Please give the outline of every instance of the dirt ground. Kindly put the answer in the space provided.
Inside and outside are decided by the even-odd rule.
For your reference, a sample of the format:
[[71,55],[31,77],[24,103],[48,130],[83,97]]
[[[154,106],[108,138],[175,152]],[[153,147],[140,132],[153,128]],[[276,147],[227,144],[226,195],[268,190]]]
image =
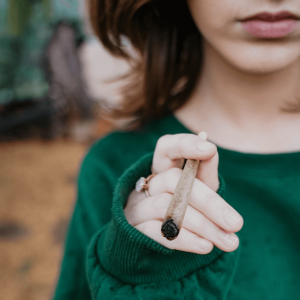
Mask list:
[[49,142],[35,141],[12,142],[0,144],[0,283],[1,299],[10,300],[47,300],[51,298],[58,274],[66,226],[71,215],[76,195],[76,179],[81,161],[89,146],[81,143],[63,139]]

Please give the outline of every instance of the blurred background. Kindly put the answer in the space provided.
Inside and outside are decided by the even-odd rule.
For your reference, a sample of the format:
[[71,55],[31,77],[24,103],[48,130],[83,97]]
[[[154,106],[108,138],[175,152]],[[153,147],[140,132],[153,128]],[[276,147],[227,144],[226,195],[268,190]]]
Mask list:
[[86,10],[86,0],[0,0],[0,283],[1,299],[10,300],[46,300],[51,299],[60,267],[66,229],[76,198],[76,180],[81,161],[92,143],[119,125],[100,118],[99,107],[106,105],[117,105],[120,98],[119,89],[123,82],[108,82],[127,72],[129,67],[125,61],[115,59],[106,52],[91,31]]

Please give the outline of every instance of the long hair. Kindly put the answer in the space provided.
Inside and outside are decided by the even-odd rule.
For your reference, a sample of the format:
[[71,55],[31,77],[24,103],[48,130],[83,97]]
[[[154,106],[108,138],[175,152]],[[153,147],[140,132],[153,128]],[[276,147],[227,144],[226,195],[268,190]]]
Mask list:
[[[128,127],[130,129],[136,129],[146,124],[153,119],[158,119],[174,111],[183,105],[191,94],[197,81],[202,62],[202,40],[201,35],[193,20],[185,0],[89,0],[89,11],[92,27],[106,49],[112,54],[117,57],[125,58],[132,66],[130,73],[126,76],[128,80],[123,89],[123,101],[119,107],[110,108],[105,114],[111,118],[128,118],[132,120]],[[124,37],[128,39],[138,55],[131,56],[124,48],[122,43]]]

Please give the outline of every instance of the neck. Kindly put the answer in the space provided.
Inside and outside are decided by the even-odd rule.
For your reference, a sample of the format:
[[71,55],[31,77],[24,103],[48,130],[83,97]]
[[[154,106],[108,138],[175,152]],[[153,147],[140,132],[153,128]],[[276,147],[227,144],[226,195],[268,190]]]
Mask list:
[[[300,92],[298,87],[300,80],[300,59],[296,62],[282,70],[266,74],[253,74],[237,69],[226,61],[208,45],[206,45],[204,63],[199,81],[192,96],[185,106],[178,110],[175,115],[194,132],[207,131],[209,140],[223,147],[252,152],[268,152],[289,151],[300,149],[300,136],[296,129],[300,124],[300,111],[293,113],[286,111],[290,104],[298,104]],[[276,146],[280,138],[286,138],[285,148]],[[236,137],[228,140],[229,135]],[[243,135],[248,137],[243,139]]]

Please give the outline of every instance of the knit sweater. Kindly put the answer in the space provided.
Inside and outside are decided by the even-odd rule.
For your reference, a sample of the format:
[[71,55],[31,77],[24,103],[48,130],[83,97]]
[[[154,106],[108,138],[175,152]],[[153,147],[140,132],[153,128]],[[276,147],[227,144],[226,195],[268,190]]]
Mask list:
[[238,152],[217,146],[219,155],[219,174],[220,186],[217,193],[244,217],[244,226],[237,234],[240,240],[239,248],[232,252],[224,252],[215,246],[210,253],[203,255],[169,249],[159,244],[130,225],[125,218],[123,208],[130,193],[134,188],[137,180],[150,174],[153,155],[157,141],[162,135],[183,133],[194,134],[172,114],[159,120],[154,121],[141,130],[128,132],[115,131],[108,134],[93,145],[83,160],[78,180],[78,196],[68,231],[60,275],[54,298],[55,300],[152,299],[195,299],[199,300],[226,299],[234,300],[273,299],[299,299],[300,265],[299,247],[300,243],[300,152],[261,154]]

